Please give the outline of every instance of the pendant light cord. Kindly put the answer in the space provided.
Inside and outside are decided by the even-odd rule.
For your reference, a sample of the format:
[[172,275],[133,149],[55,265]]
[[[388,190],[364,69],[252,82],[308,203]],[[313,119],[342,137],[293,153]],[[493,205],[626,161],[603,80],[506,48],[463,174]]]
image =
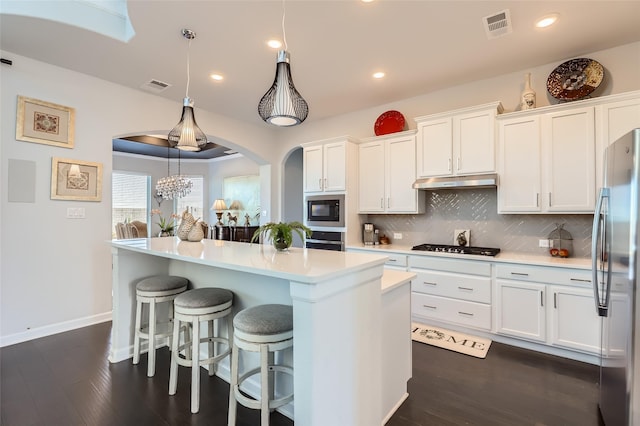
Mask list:
[[285,49],[283,50],[287,51],[288,49],[286,38],[285,23],[285,0],[283,0],[282,3],[283,16],[282,17],[282,24],[283,40]]
[[192,40],[192,38],[189,38],[188,44],[187,61],[187,77],[186,92],[185,97],[189,98],[188,97],[188,93],[190,81],[190,48]]

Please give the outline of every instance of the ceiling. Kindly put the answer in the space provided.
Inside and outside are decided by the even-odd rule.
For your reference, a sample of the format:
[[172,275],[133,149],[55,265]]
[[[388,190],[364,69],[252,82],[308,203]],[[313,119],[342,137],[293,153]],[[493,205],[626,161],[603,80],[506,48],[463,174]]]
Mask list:
[[[404,99],[448,87],[549,63],[560,62],[592,52],[640,40],[640,1],[424,1],[378,0],[368,3],[357,0],[330,1],[290,0],[285,3],[286,17],[285,26],[293,78],[297,88],[309,104],[309,122]],[[127,43],[76,27],[29,17],[3,14],[0,19],[0,46],[3,50],[91,75],[139,90],[152,79],[168,83],[171,87],[158,94],[181,105],[186,89],[186,63],[188,43],[181,34],[182,28],[190,28],[198,34],[191,44],[191,74],[189,92],[197,110],[204,109],[249,123],[269,127],[257,114],[257,103],[274,81],[276,51],[266,46],[267,39],[282,38],[282,1],[206,1],[202,0],[160,1],[129,0],[128,12],[136,35]],[[512,33],[495,39],[487,39],[483,18],[505,10],[510,10]],[[559,13],[560,19],[553,27],[536,30],[533,20],[552,12]],[[215,71],[226,78],[216,83],[208,76]],[[372,73],[381,70],[386,73],[385,79],[373,80]]]

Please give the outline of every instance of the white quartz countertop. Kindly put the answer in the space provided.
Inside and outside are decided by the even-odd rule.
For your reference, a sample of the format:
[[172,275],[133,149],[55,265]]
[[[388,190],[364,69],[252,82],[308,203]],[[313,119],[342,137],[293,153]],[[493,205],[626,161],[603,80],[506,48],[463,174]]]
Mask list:
[[370,252],[383,254],[388,253],[397,253],[411,255],[442,257],[453,259],[475,260],[479,261],[505,263],[512,263],[536,266],[548,266],[581,269],[591,269],[591,259],[587,258],[567,258],[565,259],[544,254],[521,253],[511,252],[500,252],[497,256],[466,255],[450,253],[441,253],[411,250],[412,246],[407,246],[398,244],[378,245],[371,245],[358,244],[347,246],[347,250],[361,250]]
[[347,272],[353,272],[384,264],[386,258],[382,255],[297,248],[290,248],[288,252],[278,252],[269,244],[254,244],[207,239],[197,242],[182,241],[176,237],[163,237],[159,238],[111,240],[113,248],[123,249],[146,254],[216,267],[240,271],[307,283],[316,283],[337,277]]
[[386,293],[398,287],[408,283],[417,276],[415,273],[397,270],[389,269],[385,269],[382,279],[381,286],[381,290],[382,294]]

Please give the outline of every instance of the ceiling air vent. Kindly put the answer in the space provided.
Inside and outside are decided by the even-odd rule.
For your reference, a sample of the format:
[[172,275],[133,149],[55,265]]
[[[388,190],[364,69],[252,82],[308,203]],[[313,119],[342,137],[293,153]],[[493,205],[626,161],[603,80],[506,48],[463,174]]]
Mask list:
[[165,90],[171,86],[170,84],[154,79],[153,79],[141,85],[141,88],[154,93],[159,93]]
[[506,9],[493,15],[488,16],[483,18],[483,22],[488,39],[492,39],[500,37],[511,33],[512,29],[510,15],[509,11],[510,10]]

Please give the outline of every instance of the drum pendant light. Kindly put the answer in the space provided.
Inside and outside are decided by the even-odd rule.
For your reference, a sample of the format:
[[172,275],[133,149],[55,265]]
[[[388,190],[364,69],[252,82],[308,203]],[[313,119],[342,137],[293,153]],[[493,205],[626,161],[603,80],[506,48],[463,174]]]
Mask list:
[[258,107],[259,116],[265,121],[276,126],[286,127],[300,124],[307,118],[308,112],[308,104],[302,97],[295,87],[291,76],[290,63],[290,56],[287,50],[287,46],[285,28],[285,21],[284,0],[283,1],[283,15],[282,22],[283,38],[285,49],[278,52],[275,78],[272,86],[265,94],[260,101]]
[[186,94],[184,99],[181,119],[177,125],[168,133],[168,140],[170,145],[179,149],[187,151],[199,151],[207,144],[207,138],[203,131],[198,126],[194,116],[193,105],[193,101],[188,95],[190,79],[190,62],[189,55],[191,42],[196,36],[195,32],[189,29],[183,29],[182,34],[189,42],[189,47],[187,57],[187,77]]

